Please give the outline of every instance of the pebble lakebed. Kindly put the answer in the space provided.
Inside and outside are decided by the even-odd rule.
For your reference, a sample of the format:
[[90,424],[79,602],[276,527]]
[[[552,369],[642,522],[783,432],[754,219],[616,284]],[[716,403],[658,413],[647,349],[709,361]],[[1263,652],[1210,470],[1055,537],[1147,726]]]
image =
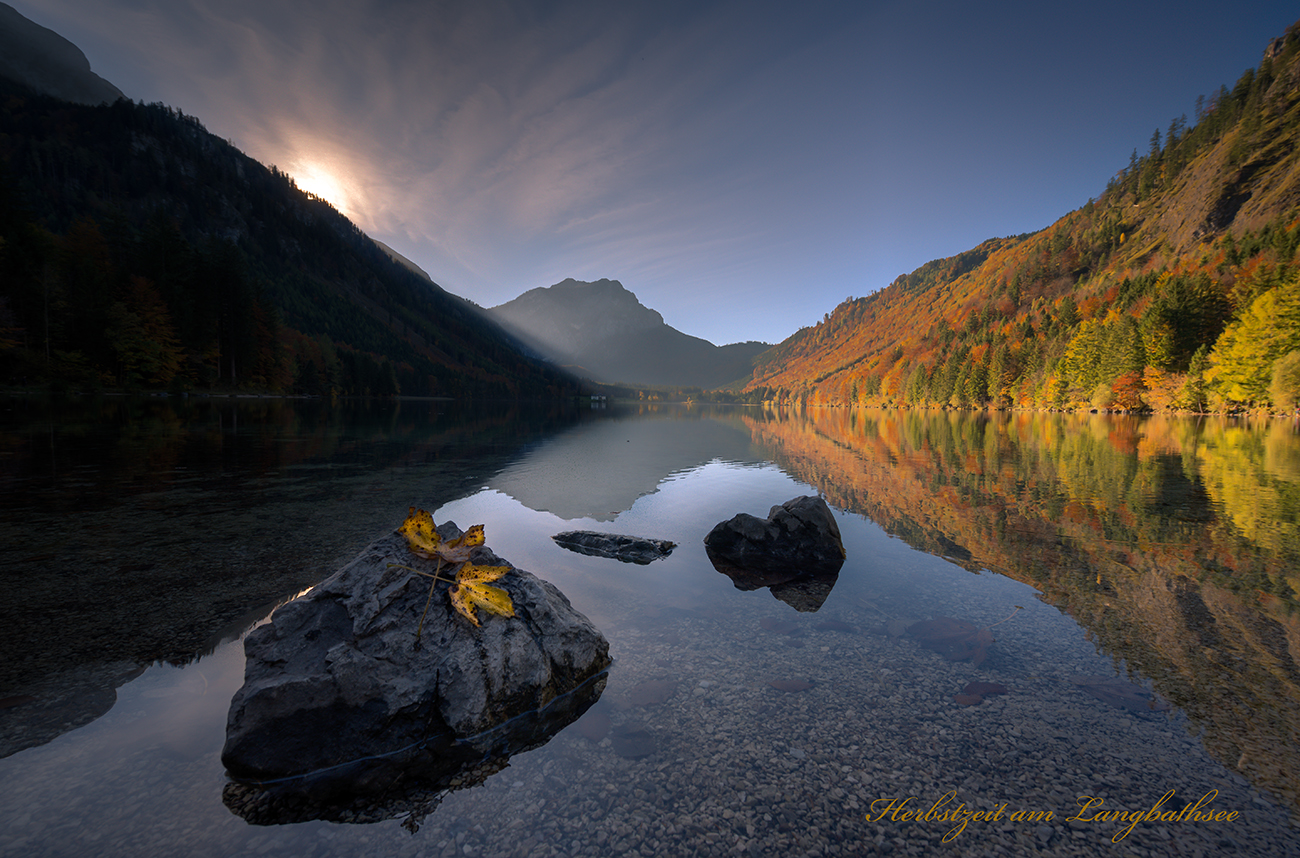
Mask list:
[[[1054,610],[1025,610],[995,629],[998,638],[983,665],[949,661],[892,628],[923,617],[889,617],[887,602],[844,599],[832,616],[796,613],[761,592],[725,612],[686,608],[623,612],[606,617],[615,661],[605,693],[588,718],[607,718],[608,732],[577,723],[537,750],[517,755],[480,785],[449,792],[413,834],[392,821],[376,825],[327,824],[258,828],[190,808],[214,805],[216,749],[184,761],[151,754],[136,766],[83,774],[110,782],[99,808],[75,808],[100,822],[42,838],[30,823],[61,801],[53,789],[24,792],[0,840],[0,854],[234,854],[449,856],[721,856],[922,855],[953,850],[962,855],[1298,856],[1297,831],[1285,810],[1208,756],[1180,713],[1129,711],[1090,697],[1069,681],[1069,675],[1111,672],[1111,663],[1081,636],[1061,636]],[[1116,843],[1127,822],[1077,821],[1080,795],[1104,799],[1104,810],[1146,811],[1171,789],[1177,793],[1165,807],[1177,810],[1216,789],[1211,808],[1240,814],[1233,822],[1139,822]],[[1004,811],[993,820],[969,820],[959,834],[952,819],[908,820],[880,811],[894,801],[925,812],[952,793],[940,810]],[[952,697],[973,680],[1003,683],[1010,690],[971,707],[957,704]],[[966,604],[967,617],[988,626],[1002,606]],[[631,757],[620,754],[619,735],[641,737]],[[163,822],[141,828],[131,819],[146,808]],[[770,683],[790,680],[805,691],[780,691]],[[656,691],[648,703],[637,692],[649,682]]]

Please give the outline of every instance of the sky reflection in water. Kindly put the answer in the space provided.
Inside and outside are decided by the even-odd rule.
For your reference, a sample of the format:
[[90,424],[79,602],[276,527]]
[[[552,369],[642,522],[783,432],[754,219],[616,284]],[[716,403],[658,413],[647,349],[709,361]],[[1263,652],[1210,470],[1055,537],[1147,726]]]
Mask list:
[[[414,836],[393,822],[367,826],[308,823],[262,829],[246,825],[221,805],[220,749],[229,699],[242,680],[242,647],[228,642],[186,668],[157,664],[118,689],[118,703],[105,715],[48,743],[0,760],[0,854],[231,854],[264,849],[271,854],[447,854],[448,843],[487,850],[561,844],[573,855],[640,847],[670,855],[696,843],[781,855],[802,844],[834,843],[856,855],[882,836],[929,844],[926,827],[863,819],[875,799],[909,793],[931,803],[952,788],[973,802],[1054,809],[1058,824],[1082,794],[1106,794],[1112,807],[1142,807],[1174,788],[1180,797],[1215,787],[1249,819],[1214,829],[1138,827],[1129,843],[1168,844],[1165,838],[1233,837],[1242,854],[1284,854],[1293,831],[1188,734],[1217,727],[1181,715],[1121,710],[1088,696],[1069,683],[1070,676],[1115,674],[1112,656],[1097,647],[1144,630],[1141,624],[1124,627],[1125,612],[1097,613],[1098,593],[1075,593],[1072,611],[1107,624],[1086,631],[1027,585],[993,573],[975,574],[907,544],[948,545],[964,565],[1005,563],[1037,550],[1040,528],[1023,509],[1001,519],[1012,536],[973,543],[961,520],[988,505],[993,489],[975,498],[949,472],[957,502],[922,504],[912,482],[865,484],[863,474],[906,470],[868,451],[893,430],[882,423],[839,431],[833,426],[723,411],[705,418],[663,412],[574,425],[483,476],[479,489],[455,501],[429,504],[416,487],[445,462],[380,467],[380,484],[436,508],[435,519],[486,525],[488,543],[500,555],[556,584],[609,637],[616,662],[597,712],[609,720],[611,734],[594,742],[572,726],[541,748],[519,755],[481,787],[450,794]],[[740,592],[708,563],[701,540],[712,525],[741,511],[763,516],[771,505],[836,484],[843,489],[836,512],[849,557],[828,600],[816,614],[799,614],[764,591]],[[1007,617],[984,665],[946,661],[898,631],[929,616],[953,616],[987,627]],[[551,535],[575,528],[669,539],[679,544],[670,557],[643,567],[575,554],[552,543]],[[979,843],[998,836],[1012,852],[1079,845],[1107,855],[1114,826],[1093,823],[1079,836],[1066,827],[1044,837],[1030,824],[981,831]],[[1068,574],[1060,545],[1078,545],[1088,519],[1061,490],[1061,528],[1044,568],[1020,570],[1058,601]],[[951,698],[972,679],[1006,683],[1012,692],[971,708]],[[621,729],[649,735],[655,751],[643,759],[622,758],[611,743]],[[672,682],[673,693],[661,704],[631,705],[635,690],[646,682]],[[1291,770],[1294,747],[1243,769],[1268,787],[1268,765]],[[1176,661],[1187,632],[1174,623],[1152,649]],[[1259,443],[1271,462],[1288,461],[1294,448],[1265,431]],[[1229,484],[1242,469],[1215,463],[1210,452],[1208,481]],[[359,502],[355,488],[335,512],[322,491],[323,524]],[[810,685],[806,692],[783,694],[769,683],[794,680]],[[1177,697],[1180,679],[1172,669],[1158,679]],[[1274,504],[1289,502],[1273,467]],[[866,510],[853,499],[858,488],[878,506]],[[1203,588],[1212,621],[1224,613]],[[1147,484],[1148,505],[1169,494]],[[1022,458],[1034,459],[1021,427]],[[1124,563],[1150,573],[1131,552]],[[896,537],[863,516],[877,515]]]

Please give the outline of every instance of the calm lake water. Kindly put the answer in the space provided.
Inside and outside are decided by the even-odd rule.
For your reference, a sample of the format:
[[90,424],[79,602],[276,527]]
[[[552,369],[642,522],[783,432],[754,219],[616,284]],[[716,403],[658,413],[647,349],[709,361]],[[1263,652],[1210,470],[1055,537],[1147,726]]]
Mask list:
[[[1300,808],[1300,435],[1293,423],[1120,417],[652,407],[628,410],[453,403],[339,404],[269,400],[0,401],[0,646],[0,855],[349,855],[1298,855]],[[451,791],[422,819],[252,826],[223,805],[222,741],[231,697],[243,681],[242,636],[280,603],[321,580],[402,521],[412,504],[465,527],[482,522],[493,551],[556,585],[608,637],[614,661],[603,696],[584,717],[475,785]],[[717,522],[812,493],[832,505],[848,555],[839,576],[813,600],[736,587],[710,564],[701,540]],[[670,556],[643,567],[567,552],[550,537],[575,528],[662,538],[679,543]]]

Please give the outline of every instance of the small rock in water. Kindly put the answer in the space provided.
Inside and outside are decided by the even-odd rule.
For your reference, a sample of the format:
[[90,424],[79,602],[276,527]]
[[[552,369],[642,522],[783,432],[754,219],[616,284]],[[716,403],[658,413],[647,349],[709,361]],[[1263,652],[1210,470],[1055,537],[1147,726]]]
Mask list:
[[766,520],[744,513],[716,525],[705,538],[706,550],[715,568],[743,570],[761,575],[775,573],[779,580],[787,580],[791,575],[790,569],[800,570],[795,574],[805,574],[811,570],[837,573],[845,558],[845,552],[837,524],[826,502],[816,495],[792,499],[771,509]]
[[987,696],[1005,694],[1009,691],[1008,687],[1000,683],[996,683],[979,681],[974,681],[969,683],[963,688],[962,693],[972,695]]
[[801,632],[799,624],[770,617],[766,617],[759,620],[759,626],[763,631],[775,634],[795,635]]
[[1004,694],[1010,690],[1000,683],[974,681],[967,684],[960,693],[954,695],[954,701],[963,706],[978,705],[982,703],[985,696]]
[[1112,706],[1135,712],[1166,711],[1170,710],[1170,704],[1156,697],[1143,688],[1118,677],[1096,676],[1074,676],[1070,681],[1092,696]]
[[843,543],[834,517],[825,501],[816,496],[806,496],[772,507],[766,521],[744,512],[716,525],[705,538],[706,552],[715,569],[729,577],[737,589],[749,591],[767,587],[773,596],[801,612],[815,612],[822,606],[834,586],[845,558]]
[[564,548],[582,554],[607,558],[640,565],[646,565],[669,554],[677,546],[672,541],[644,538],[619,534],[608,534],[591,531],[566,531],[552,537],[557,544]]
[[970,622],[954,618],[941,616],[930,620],[919,622],[907,627],[906,633],[917,640],[921,646],[940,654],[950,661],[968,660],[977,666],[985,660],[989,646],[993,645],[994,637],[987,627],[981,628]]
[[789,679],[787,680],[771,680],[766,684],[775,689],[787,693],[793,693],[806,691],[814,687],[815,683],[811,681],[803,679]]

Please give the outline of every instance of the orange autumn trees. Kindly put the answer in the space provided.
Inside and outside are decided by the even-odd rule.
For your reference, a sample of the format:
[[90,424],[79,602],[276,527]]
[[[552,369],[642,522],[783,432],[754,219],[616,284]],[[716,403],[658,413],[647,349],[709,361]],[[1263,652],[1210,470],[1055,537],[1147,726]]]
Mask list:
[[804,406],[1103,408],[1130,410],[1287,409],[1287,368],[1278,365],[1295,348],[1297,323],[1285,308],[1297,277],[1296,256],[1300,238],[1300,73],[1300,36],[1294,28],[1271,47],[1260,67],[1199,104],[1194,126],[1180,117],[1152,136],[1149,151],[1118,172],[1101,196],[1035,234],[990,240],[965,253],[928,263],[870,296],[846,300],[818,324],[802,330],[758,358],[746,392],[751,399]]

